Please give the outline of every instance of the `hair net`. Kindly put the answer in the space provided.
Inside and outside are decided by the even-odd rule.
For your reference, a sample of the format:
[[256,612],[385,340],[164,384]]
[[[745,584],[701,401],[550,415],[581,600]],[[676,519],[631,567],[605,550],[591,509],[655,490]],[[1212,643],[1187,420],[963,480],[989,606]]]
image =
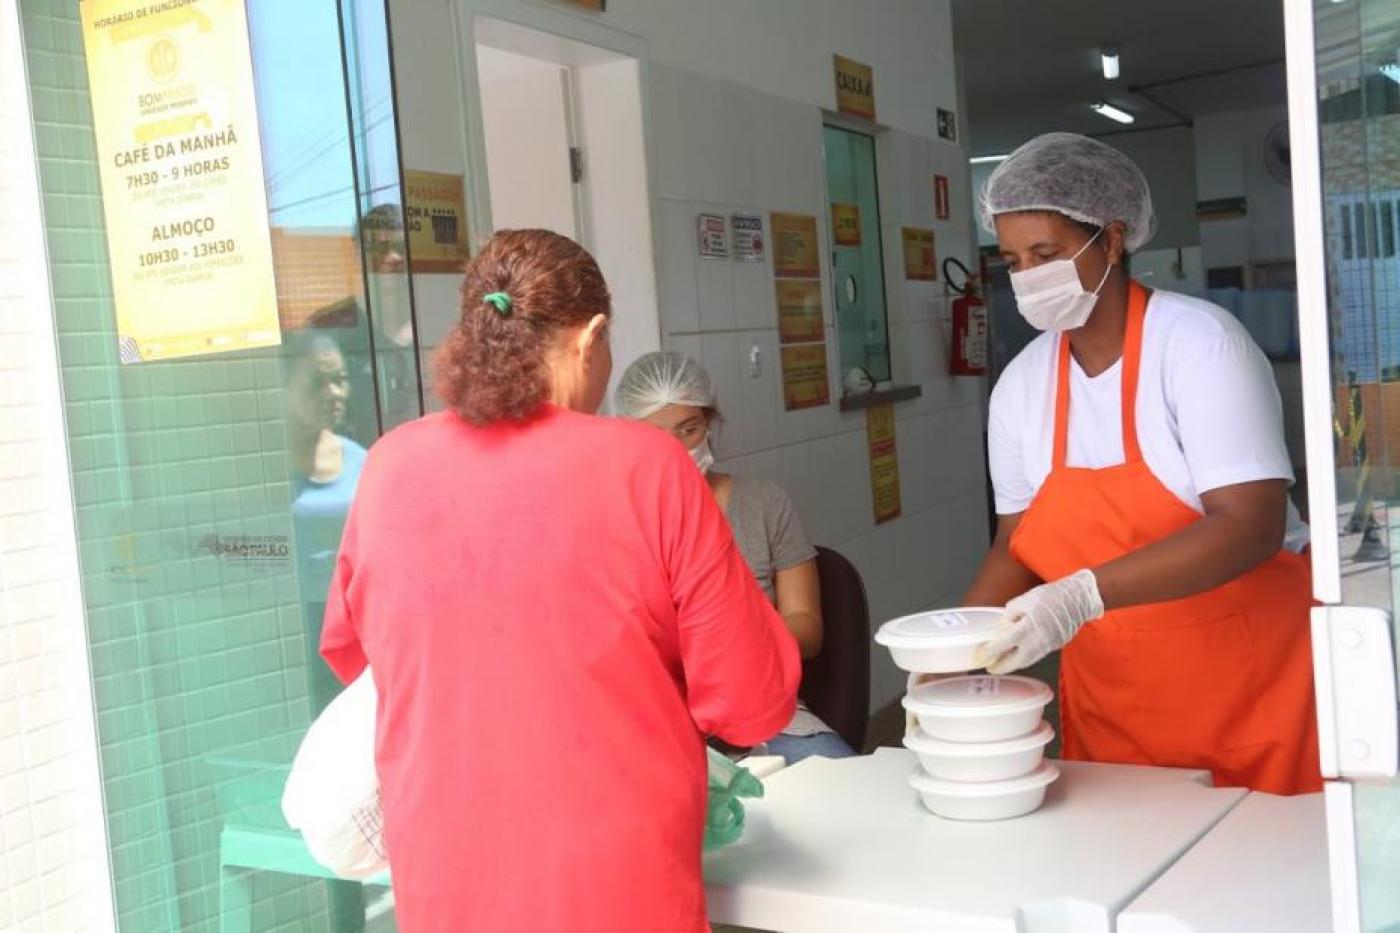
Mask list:
[[631,419],[645,418],[669,405],[678,405],[714,409],[716,401],[709,376],[700,365],[690,358],[671,352],[652,352],[640,358],[630,365],[624,373],[615,392],[615,401],[618,415]]
[[1094,139],[1070,133],[1048,133],[1026,142],[994,170],[982,189],[979,206],[981,223],[990,232],[995,233],[994,216],[1010,212],[1043,210],[1057,212],[1075,220],[1101,227],[1120,220],[1126,226],[1126,250],[1135,252],[1153,238],[1157,225],[1147,181],[1137,166],[1119,151]]

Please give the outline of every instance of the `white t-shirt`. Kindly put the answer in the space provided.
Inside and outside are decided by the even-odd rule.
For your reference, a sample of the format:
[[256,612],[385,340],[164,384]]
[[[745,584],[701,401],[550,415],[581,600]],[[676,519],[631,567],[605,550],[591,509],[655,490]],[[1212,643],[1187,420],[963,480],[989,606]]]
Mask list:
[[[1139,444],[1150,471],[1183,503],[1203,514],[1202,493],[1225,486],[1260,480],[1294,478],[1284,438],[1280,398],[1270,364],[1237,319],[1209,302],[1158,290],[1152,293],[1145,323],[1136,410]],[[1028,508],[1051,469],[1059,337],[1047,332],[1031,343],[1007,367],[994,389],[990,402],[989,457],[998,514],[1016,514]],[[1121,359],[1100,375],[1090,379],[1072,357],[1070,366],[1071,402],[1067,461],[1070,467],[1102,468],[1124,462],[1121,415]],[[1308,543],[1308,531],[1290,500],[1284,547],[1299,553]]]

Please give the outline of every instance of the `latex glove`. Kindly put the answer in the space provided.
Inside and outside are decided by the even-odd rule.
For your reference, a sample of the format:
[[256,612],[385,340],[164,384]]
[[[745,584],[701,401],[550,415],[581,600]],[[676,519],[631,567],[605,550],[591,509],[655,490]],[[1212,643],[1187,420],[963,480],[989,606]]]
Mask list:
[[979,651],[976,662],[993,674],[1003,674],[1028,667],[1067,644],[1084,624],[1102,616],[1105,610],[1094,573],[1086,569],[1065,578],[1037,587],[1008,603],[999,627],[992,637]]
[[745,810],[739,798],[761,798],[764,794],[763,784],[745,768],[735,763],[713,748],[707,748],[708,764],[708,785],[707,808],[703,847],[707,850],[731,844],[741,838],[745,825]]

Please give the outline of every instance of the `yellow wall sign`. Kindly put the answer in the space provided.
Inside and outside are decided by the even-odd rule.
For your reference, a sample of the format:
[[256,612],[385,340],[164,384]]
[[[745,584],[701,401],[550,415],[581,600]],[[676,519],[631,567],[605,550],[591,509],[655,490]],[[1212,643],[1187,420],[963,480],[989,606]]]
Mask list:
[[937,277],[935,239],[935,233],[932,229],[903,227],[902,232],[905,272],[905,279],[919,281],[935,281]]
[[817,227],[817,219],[814,215],[773,213],[771,217],[772,233],[774,248],[774,275],[780,277],[816,279],[820,277],[820,268]]
[[824,339],[824,320],[821,282],[817,280],[793,280],[775,279],[778,313],[780,342],[784,344],[818,341]]
[[80,8],[101,179],[105,224],[122,363],[150,361],[279,344],[277,299],[244,0],[190,0],[184,3],[154,3],[149,0],[83,0]]
[[874,121],[876,115],[874,94],[873,71],[870,66],[843,57],[839,55],[833,55],[837,104],[839,112]]
[[468,257],[467,224],[463,176],[414,170],[404,170],[406,196],[405,224],[407,231],[411,272],[461,272]]
[[902,506],[897,452],[895,411],[892,404],[875,405],[867,409],[867,424],[874,517],[877,524],[896,518],[902,513]]
[[861,226],[859,205],[850,203],[838,203],[832,202],[831,209],[834,243],[839,246],[858,246],[861,242]]
[[825,343],[783,346],[780,350],[785,407],[788,411],[828,405],[830,400],[826,347]]

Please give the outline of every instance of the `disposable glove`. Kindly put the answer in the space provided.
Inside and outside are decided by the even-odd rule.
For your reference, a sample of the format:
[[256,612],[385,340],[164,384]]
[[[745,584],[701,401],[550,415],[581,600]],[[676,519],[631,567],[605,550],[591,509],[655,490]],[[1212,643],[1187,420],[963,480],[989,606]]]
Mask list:
[[1067,644],[1084,624],[1103,616],[1105,609],[1093,571],[1085,569],[1065,578],[1037,587],[1009,602],[998,628],[989,641],[979,650],[976,663],[992,674],[1003,674],[1028,667]]
[[762,783],[747,770],[713,748],[708,748],[708,789],[706,821],[703,844],[705,849],[719,848],[737,841],[742,835],[745,823],[745,811],[739,797],[761,798],[765,792]]

